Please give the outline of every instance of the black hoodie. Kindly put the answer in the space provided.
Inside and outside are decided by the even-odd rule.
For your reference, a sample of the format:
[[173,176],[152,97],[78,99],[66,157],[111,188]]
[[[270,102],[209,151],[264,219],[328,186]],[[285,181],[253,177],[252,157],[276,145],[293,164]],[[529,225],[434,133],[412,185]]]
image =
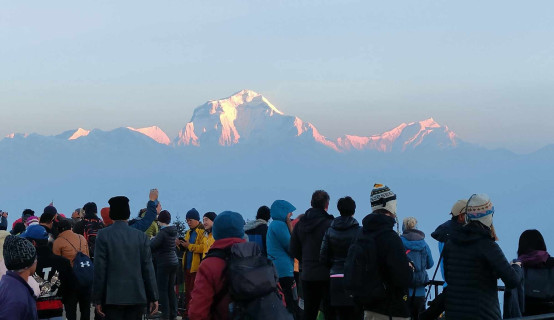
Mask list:
[[290,247],[290,251],[293,257],[299,260],[302,267],[302,280],[307,281],[329,281],[329,269],[326,265],[321,263],[319,258],[322,241],[325,233],[331,224],[334,218],[323,209],[310,208],[300,220],[295,227],[291,236]]
[[381,275],[386,287],[386,296],[384,301],[380,301],[372,305],[364,306],[366,310],[393,317],[411,317],[406,300],[408,293],[408,289],[411,285],[413,274],[401,239],[393,229],[395,223],[395,219],[384,214],[373,213],[366,216],[362,221],[364,233],[379,233],[375,239],[376,243],[379,268]]
[[518,265],[510,266],[501,249],[491,236],[490,230],[478,222],[473,222],[463,227],[454,228],[444,249],[443,255],[446,280],[448,284],[448,293],[446,297],[446,319],[501,319],[497,288],[497,279],[501,278],[507,288],[513,288],[521,282],[523,272]]

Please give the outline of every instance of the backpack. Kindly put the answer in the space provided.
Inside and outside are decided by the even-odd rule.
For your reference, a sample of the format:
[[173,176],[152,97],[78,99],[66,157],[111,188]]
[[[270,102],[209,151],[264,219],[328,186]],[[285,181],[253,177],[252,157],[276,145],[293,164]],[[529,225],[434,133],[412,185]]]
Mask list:
[[540,300],[544,300],[545,302],[549,302],[554,301],[554,269],[550,268],[524,268],[524,286],[525,296]]
[[90,219],[85,218],[84,220],[83,218],[84,224],[84,236],[87,241],[89,248],[89,253],[91,258],[95,257],[94,256],[95,241],[99,230],[105,227],[104,226],[102,222],[102,221],[96,218]]
[[406,252],[408,259],[413,262],[415,269],[412,280],[411,288],[415,288],[423,286],[428,283],[429,279],[426,271],[427,259],[427,253],[425,249],[420,251],[407,249]]
[[260,249],[256,243],[239,243],[225,249],[210,249],[206,257],[216,257],[226,261],[226,273],[228,284],[228,291],[224,290],[214,298],[214,305],[229,291],[232,302],[229,307],[229,319],[238,320],[270,319],[281,320],[290,320],[294,319],[284,306],[283,301],[278,292],[278,275],[272,262],[261,254]]
[[344,280],[346,291],[354,300],[357,304],[364,305],[373,304],[382,300],[385,298],[386,287],[378,264],[377,247],[375,239],[383,231],[375,233],[369,233],[361,229],[349,249],[344,268]]
[[81,239],[79,236],[79,249],[76,248],[70,241],[63,237],[59,237],[66,241],[74,248],[77,253],[73,263],[73,272],[77,280],[77,284],[79,288],[83,290],[89,290],[92,286],[94,274],[94,266],[90,258],[79,250],[81,246]]

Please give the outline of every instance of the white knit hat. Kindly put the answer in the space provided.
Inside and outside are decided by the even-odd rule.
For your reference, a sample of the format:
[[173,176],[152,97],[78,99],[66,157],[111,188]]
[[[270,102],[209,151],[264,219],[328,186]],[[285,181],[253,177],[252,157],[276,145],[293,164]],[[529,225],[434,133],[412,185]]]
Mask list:
[[494,207],[491,201],[489,196],[485,194],[474,194],[469,198],[467,206],[467,219],[472,220],[478,221],[490,228],[493,222]]

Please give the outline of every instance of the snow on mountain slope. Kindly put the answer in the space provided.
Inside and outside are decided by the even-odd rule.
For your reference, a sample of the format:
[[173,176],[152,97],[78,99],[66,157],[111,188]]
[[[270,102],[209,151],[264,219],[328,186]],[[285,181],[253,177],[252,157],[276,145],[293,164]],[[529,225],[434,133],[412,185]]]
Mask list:
[[359,150],[370,149],[384,152],[412,150],[420,146],[435,146],[441,148],[447,148],[456,147],[458,143],[456,134],[446,126],[442,126],[436,122],[433,117],[419,122],[403,123],[397,127],[380,135],[376,135],[367,137],[347,135],[338,139],[337,144],[341,150],[347,150],[355,149]]
[[161,144],[169,145],[170,144],[170,140],[166,133],[158,127],[156,126],[150,126],[152,127],[141,128],[135,129],[137,128],[127,127],[127,129],[137,132],[141,133],[149,137],[155,141]]

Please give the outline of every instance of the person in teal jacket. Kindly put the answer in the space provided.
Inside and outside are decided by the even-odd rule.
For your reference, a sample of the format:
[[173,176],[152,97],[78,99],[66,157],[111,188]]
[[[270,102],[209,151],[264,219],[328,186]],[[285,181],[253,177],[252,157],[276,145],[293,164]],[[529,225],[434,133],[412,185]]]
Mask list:
[[267,244],[267,250],[268,258],[273,261],[277,271],[280,285],[283,291],[288,310],[293,316],[297,320],[298,310],[296,284],[294,278],[294,262],[289,250],[289,245],[292,231],[291,218],[292,214],[296,209],[292,204],[284,200],[275,200],[271,206],[270,211],[272,221],[268,228],[266,240]]

